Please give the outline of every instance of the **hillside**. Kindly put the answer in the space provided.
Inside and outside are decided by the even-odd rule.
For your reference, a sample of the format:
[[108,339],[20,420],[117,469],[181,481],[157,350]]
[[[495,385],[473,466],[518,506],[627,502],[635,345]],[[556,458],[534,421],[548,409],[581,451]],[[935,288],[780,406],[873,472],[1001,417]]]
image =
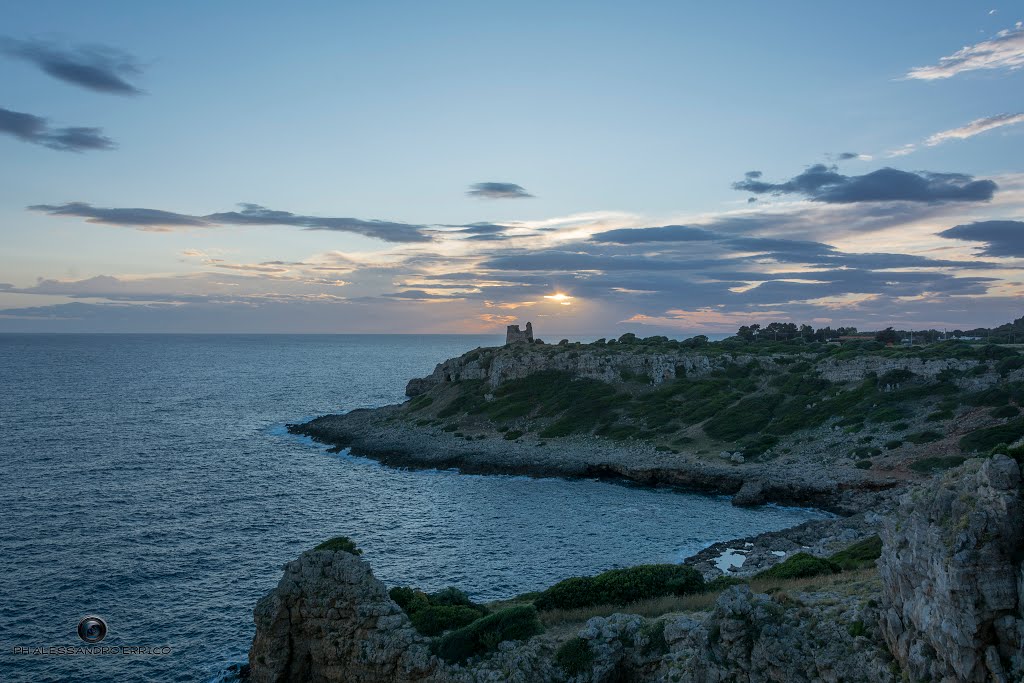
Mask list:
[[848,344],[678,341],[625,335],[619,341],[549,345],[522,343],[476,350],[439,364],[431,375],[410,381],[405,404],[318,418],[291,430],[398,466],[455,467],[468,472],[505,472],[538,475],[609,476],[736,495],[736,504],[775,502],[813,505],[845,513],[862,510],[884,492],[958,464],[971,455],[1001,451],[1019,454],[1024,430],[1024,357],[1013,347],[946,342],[922,347],[886,347],[873,341]]

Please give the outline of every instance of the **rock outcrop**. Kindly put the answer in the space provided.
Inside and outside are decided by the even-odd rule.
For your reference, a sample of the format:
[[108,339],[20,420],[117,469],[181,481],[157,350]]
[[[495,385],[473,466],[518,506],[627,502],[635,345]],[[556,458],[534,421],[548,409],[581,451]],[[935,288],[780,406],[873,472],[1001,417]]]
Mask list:
[[[741,585],[724,591],[710,612],[648,619],[636,615],[618,614],[590,619],[576,634],[541,635],[524,642],[502,642],[493,652],[460,665],[447,664],[431,654],[428,641],[413,630],[409,621],[362,559],[342,551],[315,550],[288,564],[278,587],[258,603],[255,613],[257,631],[250,654],[250,681],[257,683],[313,682],[320,683],[610,683],[622,681],[690,681],[759,683],[816,681],[893,682],[888,656],[872,624],[878,622],[877,613],[856,598],[768,596]],[[581,655],[571,667],[557,654],[568,637]]]
[[308,681],[312,683],[376,683],[380,682],[411,683],[426,680],[437,667],[437,660],[431,656],[427,641],[416,633],[403,611],[389,597],[385,586],[373,576],[368,563],[345,551],[311,550],[286,565],[285,572],[276,589],[260,600],[254,611],[256,634],[249,655],[252,683],[284,683],[292,681]]
[[884,587],[884,614],[881,624],[887,644],[912,681],[981,683],[982,681],[1024,681],[1024,507],[1021,496],[1020,467],[1008,457],[1000,455],[983,461],[972,461],[903,496],[898,511],[887,521],[882,534],[884,549],[879,565]]
[[[621,382],[624,376],[648,378],[650,384],[656,385],[681,377],[702,377],[731,364],[745,365],[754,360],[767,367],[777,367],[775,357],[743,354],[708,354],[697,350],[655,351],[638,346],[620,345],[615,347],[563,344],[542,348],[514,342],[532,341],[532,329],[522,332],[508,331],[508,345],[500,348],[482,348],[438,364],[430,375],[409,381],[406,394],[411,397],[422,394],[439,384],[464,380],[486,380],[489,386],[497,387],[506,382],[549,370],[565,371],[576,377],[595,379],[611,383]],[[926,360],[917,358],[898,359],[871,356],[844,360],[826,359],[816,367],[822,378],[836,382],[858,381],[872,374],[881,375],[894,370],[907,370],[918,376],[933,378],[945,371],[963,373],[955,382],[963,389],[974,390],[986,388],[999,381],[999,375],[993,372],[969,373],[983,363],[973,360],[943,359]],[[1024,379],[1024,370],[1019,370],[1008,379]]]

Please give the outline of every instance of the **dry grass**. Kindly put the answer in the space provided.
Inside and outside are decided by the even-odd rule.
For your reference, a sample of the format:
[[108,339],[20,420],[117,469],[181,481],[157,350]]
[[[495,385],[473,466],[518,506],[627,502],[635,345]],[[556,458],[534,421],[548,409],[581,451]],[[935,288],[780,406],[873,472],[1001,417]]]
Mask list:
[[[719,591],[681,596],[667,596],[639,601],[626,605],[604,605],[585,608],[553,610],[539,613],[542,623],[549,628],[580,624],[596,616],[606,617],[616,613],[635,614],[650,618],[669,614],[711,611],[719,596]],[[772,593],[787,602],[795,599],[794,594],[825,592],[834,593],[838,596],[863,595],[867,597],[877,594],[880,587],[876,568],[848,571],[835,575],[796,579],[752,579],[748,584],[755,593]]]

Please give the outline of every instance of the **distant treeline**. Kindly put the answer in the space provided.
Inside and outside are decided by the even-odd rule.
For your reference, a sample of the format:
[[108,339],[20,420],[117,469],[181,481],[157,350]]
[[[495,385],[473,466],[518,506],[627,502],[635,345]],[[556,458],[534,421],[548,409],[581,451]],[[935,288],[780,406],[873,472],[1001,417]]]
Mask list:
[[816,329],[806,324],[799,325],[789,322],[773,322],[763,326],[759,324],[743,325],[737,330],[736,337],[748,342],[763,341],[790,341],[823,342],[838,340],[845,337],[859,337],[870,338],[883,343],[898,343],[905,339],[917,343],[931,343],[948,339],[965,338],[975,338],[993,343],[1024,343],[1024,316],[1004,325],[993,328],[977,328],[966,330],[938,330],[934,329],[916,330],[904,330],[888,327],[883,330],[859,332],[856,327],[824,327]]

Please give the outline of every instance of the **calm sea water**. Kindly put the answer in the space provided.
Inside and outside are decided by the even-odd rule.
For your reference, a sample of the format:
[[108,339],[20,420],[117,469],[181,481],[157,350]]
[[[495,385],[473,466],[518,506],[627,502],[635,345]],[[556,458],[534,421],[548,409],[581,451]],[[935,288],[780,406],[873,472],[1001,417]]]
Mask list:
[[[499,340],[492,337],[426,336],[0,335],[0,507],[5,511],[0,540],[0,679],[7,681],[210,681],[232,662],[243,662],[253,633],[251,610],[258,598],[278,583],[282,564],[326,538],[341,534],[356,538],[381,580],[433,589],[456,584],[483,601],[541,588],[563,578],[631,564],[680,560],[714,541],[791,526],[817,515],[813,511],[780,508],[736,509],[726,499],[596,482],[395,470],[288,435],[283,425],[321,414],[402,401],[407,379],[429,373],[438,361]],[[170,654],[90,655],[14,654],[14,647],[53,648],[80,645],[75,627],[86,614],[102,616],[110,627],[105,646],[170,647]]]

